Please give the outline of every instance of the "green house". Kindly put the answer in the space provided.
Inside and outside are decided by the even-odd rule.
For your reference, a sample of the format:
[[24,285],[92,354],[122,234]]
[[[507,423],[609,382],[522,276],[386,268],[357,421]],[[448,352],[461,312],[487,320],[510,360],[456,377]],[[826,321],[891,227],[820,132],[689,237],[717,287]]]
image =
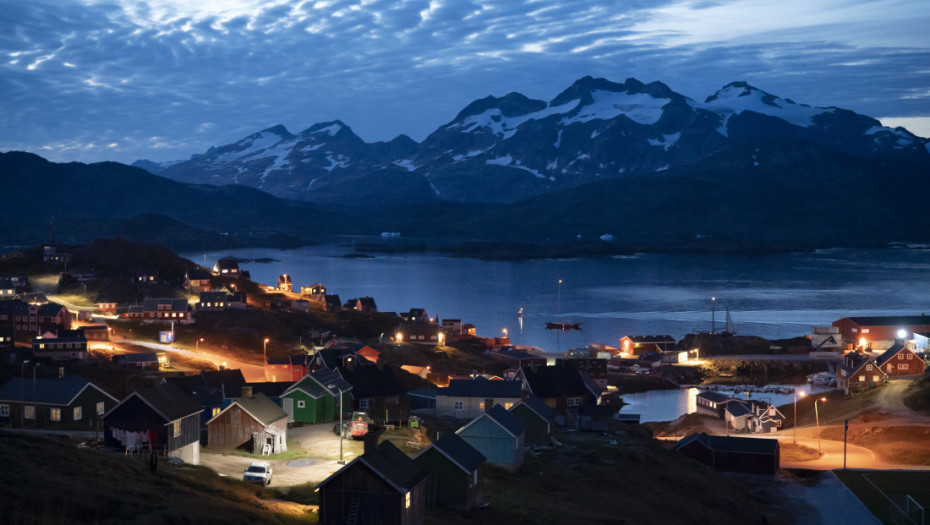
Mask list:
[[[283,408],[288,415],[288,422],[312,424],[335,420],[339,418],[339,409],[344,407],[350,410],[352,406],[351,385],[336,371],[321,369],[309,374],[288,388],[280,397]],[[340,394],[342,398],[340,407]]]

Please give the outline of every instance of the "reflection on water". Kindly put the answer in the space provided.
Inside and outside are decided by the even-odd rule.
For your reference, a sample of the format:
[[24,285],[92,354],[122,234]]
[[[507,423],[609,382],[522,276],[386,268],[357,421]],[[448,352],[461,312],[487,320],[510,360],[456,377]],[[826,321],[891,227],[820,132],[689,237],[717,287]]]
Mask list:
[[[621,396],[624,402],[629,404],[621,409],[622,413],[640,413],[642,422],[672,421],[685,414],[695,413],[697,409],[696,397],[703,390],[693,387],[673,390],[656,390],[633,394],[625,394]],[[794,402],[795,394],[750,393],[729,391],[720,391],[723,394],[742,399],[755,399],[768,401],[776,406],[780,406]],[[823,393],[833,389],[826,387],[816,387],[806,383],[799,385],[765,385],[772,388],[788,386],[795,389],[797,396]]]
[[[834,250],[799,254],[749,255],[644,254],[626,258],[583,259],[512,262],[453,258],[432,254],[346,258],[352,247],[318,246],[292,250],[248,249],[206,254],[187,254],[187,258],[210,265],[225,254],[251,260],[274,259],[270,262],[246,262],[241,265],[258,283],[275,284],[279,274],[290,273],[296,287],[320,282],[343,299],[372,295],[381,311],[405,312],[412,308],[424,308],[432,317],[459,318],[476,326],[480,336],[499,336],[506,327],[513,342],[555,351],[597,342],[616,346],[623,335],[667,334],[679,339],[688,333],[711,330],[711,296],[716,297],[717,323],[723,322],[723,308],[729,308],[738,333],[775,339],[805,335],[812,326],[828,325],[839,318],[855,315],[912,315],[926,311],[926,297],[930,295],[930,282],[925,271],[930,265],[930,250]],[[555,320],[557,310],[559,319],[583,323],[581,332],[556,333],[545,329],[545,322]],[[517,313],[522,307],[524,330],[520,333]],[[561,296],[557,302],[557,281],[562,279]]]

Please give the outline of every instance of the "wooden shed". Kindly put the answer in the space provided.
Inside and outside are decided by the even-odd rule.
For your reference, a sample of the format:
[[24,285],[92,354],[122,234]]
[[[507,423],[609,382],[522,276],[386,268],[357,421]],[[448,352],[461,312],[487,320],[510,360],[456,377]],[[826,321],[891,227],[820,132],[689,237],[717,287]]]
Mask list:
[[326,525],[353,523],[357,525],[418,525],[424,523],[427,491],[428,474],[412,460],[388,441],[384,441],[375,448],[366,452],[318,484],[320,523]]
[[208,438],[208,447],[217,450],[231,450],[243,448],[257,454],[275,454],[286,450],[287,414],[283,409],[262,393],[252,394],[251,387],[243,387],[243,396],[237,399],[207,422]]
[[499,466],[511,471],[516,471],[523,463],[525,448],[525,431],[522,421],[499,405],[495,405],[487,412],[477,417],[456,432],[461,437],[470,445],[487,458],[488,463]]
[[680,440],[676,446],[675,450],[712,468],[719,471],[755,474],[775,475],[778,471],[780,462],[778,439],[755,438],[726,436],[711,436],[703,432],[692,434]]
[[430,474],[429,489],[427,495],[427,506],[449,506],[469,510],[479,507],[482,502],[481,493],[483,482],[481,468],[486,458],[458,435],[454,433],[448,433],[412,458],[415,463]]
[[288,415],[288,422],[312,424],[338,419],[340,410],[344,412],[352,407],[352,385],[345,381],[339,373],[333,370],[319,369],[311,373],[288,388],[280,397],[283,408]]
[[550,442],[554,417],[552,410],[541,400],[534,396],[518,401],[509,411],[523,423],[525,430],[525,446],[548,446]]

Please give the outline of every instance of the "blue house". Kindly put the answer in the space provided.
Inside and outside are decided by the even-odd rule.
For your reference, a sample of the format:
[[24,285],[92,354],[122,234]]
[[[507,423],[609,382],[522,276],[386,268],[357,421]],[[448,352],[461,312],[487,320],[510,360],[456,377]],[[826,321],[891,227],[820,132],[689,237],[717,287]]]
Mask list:
[[496,465],[511,471],[517,471],[522,464],[525,448],[525,429],[523,423],[500,405],[496,405],[487,412],[477,417],[456,432],[463,439],[476,450],[486,457],[489,464]]

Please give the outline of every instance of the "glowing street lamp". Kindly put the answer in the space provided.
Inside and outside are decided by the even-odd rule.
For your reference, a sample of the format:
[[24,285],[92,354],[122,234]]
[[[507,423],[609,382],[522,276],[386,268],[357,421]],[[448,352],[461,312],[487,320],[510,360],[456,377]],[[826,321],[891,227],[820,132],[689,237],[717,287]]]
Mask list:
[[815,400],[815,416],[817,425],[818,437],[818,449],[821,456],[823,455],[821,444],[821,434],[819,422],[818,402],[822,401],[824,402],[828,401],[825,396]]
[[902,328],[897,331],[897,337],[902,340],[906,339],[908,333],[906,330]]
[[712,327],[711,334],[715,334],[715,306],[716,298],[712,296],[711,300],[712,306]]
[[340,424],[339,422],[340,445],[340,451],[339,458],[337,461],[338,464],[345,464],[343,453],[343,439],[344,435],[343,422],[343,391],[333,384],[332,384],[327,386],[329,388],[338,390],[340,395],[339,400]]
[[795,392],[794,397],[794,435],[793,442],[797,444],[797,403],[798,397],[802,398],[806,396],[806,393],[802,391],[803,392]]
[[204,341],[204,338],[200,338],[195,341],[195,349],[199,354],[199,343]]
[[507,328],[503,328],[502,331],[504,339],[508,337],[508,330]]

